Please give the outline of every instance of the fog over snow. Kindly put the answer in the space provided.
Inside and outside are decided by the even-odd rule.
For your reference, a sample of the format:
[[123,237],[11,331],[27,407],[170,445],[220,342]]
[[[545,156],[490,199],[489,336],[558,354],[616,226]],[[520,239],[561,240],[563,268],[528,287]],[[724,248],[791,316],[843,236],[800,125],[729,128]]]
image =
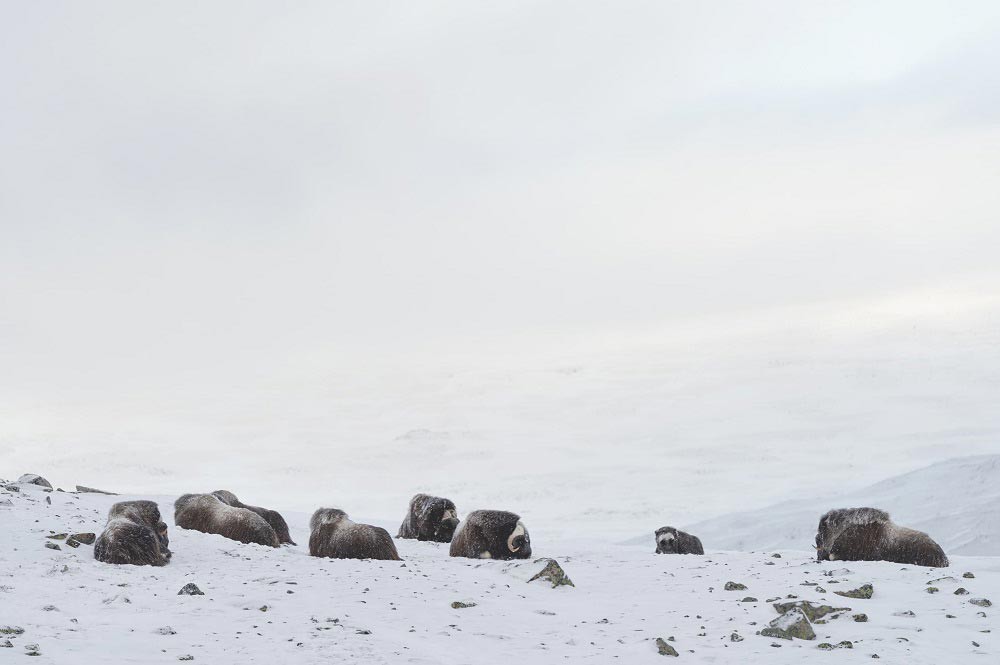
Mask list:
[[624,2],[391,3],[386,2],[6,3],[0,11],[0,478],[38,472],[64,488],[79,484],[161,496],[228,487],[247,500],[306,512],[323,503],[384,520],[400,518],[416,490],[451,495],[463,512],[480,506],[516,510],[530,523],[534,539],[601,534],[626,539],[666,523],[686,524],[795,498],[843,495],[890,477],[956,457],[1000,452],[1000,187],[1000,4],[992,2]]

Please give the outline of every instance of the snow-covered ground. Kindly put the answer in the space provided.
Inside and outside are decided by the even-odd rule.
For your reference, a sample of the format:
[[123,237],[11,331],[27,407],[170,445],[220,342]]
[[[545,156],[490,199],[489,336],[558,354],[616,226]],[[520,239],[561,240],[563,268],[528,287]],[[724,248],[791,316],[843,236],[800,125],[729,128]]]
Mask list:
[[[286,514],[298,547],[266,548],[170,527],[173,561],[164,568],[113,566],[93,561],[91,547],[45,549],[49,532],[100,531],[108,506],[123,497],[45,491],[24,485],[19,492],[0,491],[0,626],[23,627],[23,634],[8,636],[14,647],[0,650],[0,660],[18,662],[29,645],[38,645],[41,662],[167,663],[190,656],[198,663],[440,663],[663,662],[654,640],[661,636],[679,652],[679,661],[705,663],[801,663],[806,656],[818,662],[870,662],[874,653],[888,663],[992,663],[1000,656],[995,608],[971,605],[972,598],[1000,599],[1000,558],[955,556],[949,569],[930,569],[885,563],[816,563],[808,551],[729,552],[710,549],[706,557],[653,555],[652,535],[644,546],[613,545],[596,533],[575,539],[533,538],[536,556],[557,558],[577,586],[556,588],[526,580],[542,565],[448,558],[446,545],[397,540],[403,562],[339,561],[310,558],[305,548],[308,509]],[[778,615],[767,600],[789,596],[851,609],[824,624],[815,624],[816,641],[786,641],[755,634]],[[872,599],[844,599],[831,593],[866,583],[875,585]],[[824,653],[818,644],[851,641],[853,648]],[[200,586],[204,596],[176,595],[187,582]],[[173,496],[156,497],[169,523]],[[724,591],[728,581],[744,584],[747,590]],[[852,620],[858,612],[869,616],[865,624]],[[475,603],[473,607],[452,609],[454,602]],[[374,520],[392,530],[396,522]],[[962,586],[970,595],[954,594]]]

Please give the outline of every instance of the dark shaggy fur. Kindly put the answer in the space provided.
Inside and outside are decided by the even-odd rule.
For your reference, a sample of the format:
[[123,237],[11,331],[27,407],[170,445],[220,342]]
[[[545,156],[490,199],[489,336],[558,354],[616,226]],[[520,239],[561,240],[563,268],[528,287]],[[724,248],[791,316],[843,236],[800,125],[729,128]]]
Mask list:
[[832,509],[820,518],[816,539],[817,560],[873,561],[880,560],[906,564],[936,567],[947,567],[949,562],[941,547],[925,533],[893,524],[887,512],[873,508]]
[[188,494],[180,497],[175,503],[175,522],[179,527],[219,535],[244,543],[254,543],[267,546],[278,547],[280,543],[276,533],[263,517],[247,509],[228,505],[212,494]]
[[655,534],[656,548],[655,553],[664,554],[689,554],[704,555],[704,550],[701,541],[697,537],[669,526],[665,526],[656,530]]
[[311,534],[309,544],[310,555],[318,557],[361,559],[401,560],[389,533],[384,528],[352,522],[345,512],[339,509],[321,508],[314,513],[310,521]]
[[224,503],[234,507],[247,509],[263,517],[274,530],[278,537],[280,543],[295,545],[297,544],[291,540],[288,525],[284,518],[278,512],[273,510],[255,506],[247,505],[241,502],[234,493],[226,490],[218,490],[212,493]]
[[459,523],[456,506],[451,500],[424,494],[417,494],[411,500],[408,513],[399,530],[397,537],[411,539],[415,538],[422,541],[450,542]]
[[167,526],[161,520],[157,504],[151,501],[139,500],[115,503],[110,510],[107,525],[96,541],[94,549],[94,559],[105,563],[162,566],[166,565],[172,555],[168,547]]
[[491,510],[477,510],[468,514],[458,527],[451,542],[450,555],[454,557],[482,558],[487,559],[522,559],[531,557],[530,537],[519,516],[511,512]]

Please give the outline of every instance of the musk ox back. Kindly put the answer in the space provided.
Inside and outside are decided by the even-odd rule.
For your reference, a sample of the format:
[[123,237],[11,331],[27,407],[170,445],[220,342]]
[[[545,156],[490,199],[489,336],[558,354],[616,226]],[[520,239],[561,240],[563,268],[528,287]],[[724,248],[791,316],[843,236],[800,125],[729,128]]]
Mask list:
[[517,559],[531,557],[530,535],[517,514],[505,511],[489,510],[477,510],[470,513],[459,525],[451,542],[449,556],[488,559]]
[[424,494],[417,494],[411,500],[408,513],[403,522],[396,537],[411,539],[415,538],[422,541],[450,542],[459,523],[456,506],[451,500]]
[[383,528],[351,521],[345,512],[338,509],[320,508],[312,516],[310,522],[311,534],[309,544],[310,555],[316,557],[389,560],[401,560],[389,533]]
[[254,543],[267,546],[278,547],[280,543],[276,533],[263,517],[247,509],[228,505],[212,494],[186,494],[175,501],[175,522],[179,527],[219,535],[244,543]]
[[817,560],[886,561],[906,564],[937,567],[947,567],[949,562],[941,547],[925,533],[893,524],[887,512],[874,508],[833,509],[820,518],[816,539]]
[[261,516],[274,530],[278,538],[280,543],[286,544],[297,545],[290,538],[289,528],[286,521],[278,512],[273,510],[255,506],[247,505],[241,502],[234,493],[226,490],[218,490],[212,493],[224,503],[234,507],[247,509]]
[[655,553],[664,554],[689,554],[704,555],[704,550],[701,541],[697,537],[669,526],[664,526],[655,531],[656,548]]
[[95,559],[104,563],[161,566],[166,565],[172,555],[168,547],[167,526],[161,520],[156,502],[141,500],[115,503],[110,510],[106,527],[95,542],[94,553]]

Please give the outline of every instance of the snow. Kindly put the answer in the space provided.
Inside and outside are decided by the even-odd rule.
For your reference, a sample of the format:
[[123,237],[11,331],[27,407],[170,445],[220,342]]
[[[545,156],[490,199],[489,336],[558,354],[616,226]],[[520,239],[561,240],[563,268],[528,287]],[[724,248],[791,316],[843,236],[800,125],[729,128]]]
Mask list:
[[[972,598],[1000,599],[1000,558],[954,555],[949,569],[928,569],[880,562],[816,563],[810,550],[782,550],[778,559],[765,552],[709,551],[707,555],[655,555],[652,528],[643,546],[616,545],[596,534],[536,540],[536,556],[559,560],[576,587],[556,587],[527,580],[544,564],[460,559],[447,556],[447,544],[396,539],[403,562],[330,560],[309,557],[305,547],[272,548],[242,544],[214,535],[169,527],[173,560],[164,568],[105,565],[93,560],[90,546],[55,551],[44,548],[48,532],[100,531],[113,501],[154,497],[167,518],[174,496],[111,496],[44,491],[32,485],[13,493],[0,489],[0,526],[0,625],[21,626],[25,634],[10,637],[13,649],[0,649],[0,659],[15,661],[28,644],[38,644],[42,662],[167,663],[190,654],[196,663],[517,663],[587,662],[662,663],[654,639],[671,637],[683,663],[800,663],[804,657],[870,663],[872,653],[891,663],[995,662],[1000,650],[993,632],[998,628],[993,610],[969,604]],[[826,624],[815,624],[816,641],[783,641],[754,634],[778,615],[766,599],[790,595],[853,610]],[[296,542],[307,542],[309,506],[284,513]],[[833,590],[855,588],[866,582],[875,586],[872,600],[855,600],[832,595]],[[855,648],[824,656],[816,645],[851,640]],[[187,582],[199,585],[205,596],[176,595]],[[363,520],[392,530],[399,524],[387,518]],[[727,580],[746,584],[746,591],[724,592]],[[866,612],[868,623],[854,623],[849,614]],[[961,586],[971,591],[967,597],[953,594]],[[453,610],[454,601],[476,604]],[[926,593],[930,582],[941,591]],[[745,639],[731,642],[734,631]]]

